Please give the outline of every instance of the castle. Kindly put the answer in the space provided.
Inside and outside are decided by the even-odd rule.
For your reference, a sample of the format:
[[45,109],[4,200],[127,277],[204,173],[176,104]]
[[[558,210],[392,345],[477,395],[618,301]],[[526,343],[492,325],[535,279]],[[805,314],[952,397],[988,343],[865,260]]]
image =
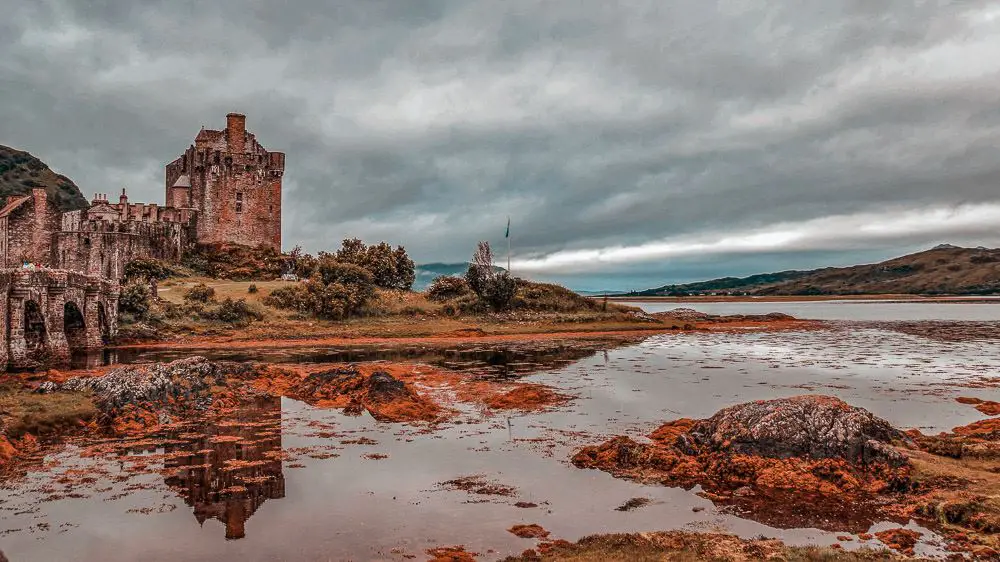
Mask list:
[[25,263],[77,272],[114,281],[122,279],[125,264],[137,258],[153,258],[178,262],[194,244],[232,243],[281,249],[281,190],[285,153],[267,151],[245,127],[246,119],[243,114],[229,113],[225,130],[201,130],[190,147],[178,158],[165,166],[165,205],[130,203],[124,189],[115,204],[104,194],[97,194],[86,209],[62,213],[48,198],[44,189],[34,189],[30,195],[9,198],[0,210],[0,260],[3,268],[19,268]]

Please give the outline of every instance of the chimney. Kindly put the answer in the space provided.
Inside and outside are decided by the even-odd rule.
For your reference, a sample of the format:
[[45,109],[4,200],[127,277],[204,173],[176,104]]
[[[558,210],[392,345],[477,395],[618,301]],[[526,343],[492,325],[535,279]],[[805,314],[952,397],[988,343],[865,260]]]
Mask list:
[[43,188],[32,188],[32,195],[34,203],[37,214],[40,210],[43,214],[46,208],[47,198],[47,191]]
[[227,116],[227,136],[229,152],[242,155],[245,151],[245,123],[246,119],[245,115],[236,113],[229,113]]

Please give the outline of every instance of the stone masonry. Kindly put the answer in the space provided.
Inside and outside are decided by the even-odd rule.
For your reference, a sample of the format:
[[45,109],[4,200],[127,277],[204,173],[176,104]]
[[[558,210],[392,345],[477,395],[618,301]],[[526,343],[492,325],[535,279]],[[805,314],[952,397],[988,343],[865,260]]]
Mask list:
[[66,361],[72,351],[98,348],[115,335],[117,328],[119,285],[110,281],[74,272],[55,270],[16,270],[0,270],[0,334],[4,335],[0,349],[0,368],[8,364],[16,368],[32,367],[43,361]]
[[202,129],[185,153],[165,167],[166,206],[182,209],[191,209],[197,212],[197,242],[203,244],[235,243],[253,247],[265,246],[281,250],[281,192],[285,157],[284,153],[267,151],[246,128],[246,118],[243,114],[229,113],[225,130]]

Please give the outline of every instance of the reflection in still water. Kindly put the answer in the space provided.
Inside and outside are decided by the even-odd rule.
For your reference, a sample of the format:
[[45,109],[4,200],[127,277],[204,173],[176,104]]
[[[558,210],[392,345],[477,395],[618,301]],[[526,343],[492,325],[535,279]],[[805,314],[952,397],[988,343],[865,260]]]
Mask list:
[[266,500],[284,498],[285,486],[281,458],[281,403],[279,397],[266,397],[244,406],[216,423],[206,423],[197,432],[180,434],[177,439],[188,443],[166,447],[166,452],[183,453],[166,462],[166,469],[174,473],[165,479],[166,484],[177,490],[191,507],[199,524],[212,517],[226,524],[226,539],[238,539],[245,536],[245,523]]

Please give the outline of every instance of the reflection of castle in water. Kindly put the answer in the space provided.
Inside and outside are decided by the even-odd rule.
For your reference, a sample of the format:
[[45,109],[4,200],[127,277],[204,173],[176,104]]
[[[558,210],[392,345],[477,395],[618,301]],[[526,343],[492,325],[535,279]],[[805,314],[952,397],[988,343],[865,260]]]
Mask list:
[[267,499],[279,499],[284,497],[285,487],[281,458],[281,410],[280,397],[261,398],[213,424],[206,424],[195,434],[183,434],[177,437],[190,443],[166,448],[166,452],[180,455],[166,462],[166,469],[174,469],[174,474],[164,481],[183,495],[186,504],[194,508],[194,514],[200,524],[211,517],[225,523],[227,540],[245,537],[245,523]]

